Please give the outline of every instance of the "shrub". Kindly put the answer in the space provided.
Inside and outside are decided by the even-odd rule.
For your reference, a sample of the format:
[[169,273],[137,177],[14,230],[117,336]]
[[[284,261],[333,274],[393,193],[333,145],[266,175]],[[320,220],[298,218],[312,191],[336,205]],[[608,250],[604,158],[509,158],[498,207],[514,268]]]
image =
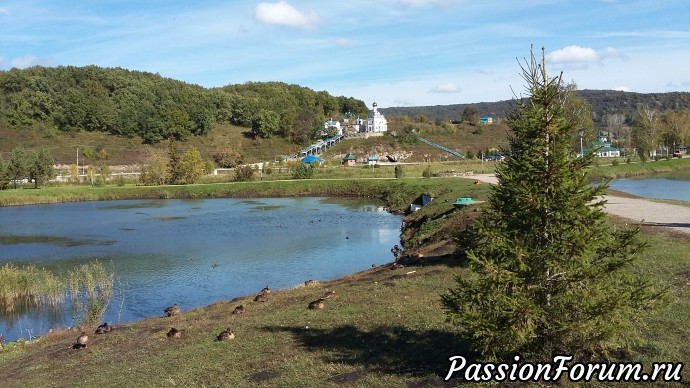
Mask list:
[[299,165],[295,167],[292,173],[292,178],[295,179],[310,179],[312,178],[314,173],[314,169],[312,165],[304,163],[300,163]]
[[395,176],[396,179],[400,179],[404,177],[404,171],[403,166],[399,165],[396,165],[394,170]]
[[432,171],[430,166],[428,166],[423,170],[422,175],[425,178],[431,178],[432,176]]
[[235,172],[234,181],[244,182],[247,181],[251,181],[253,178],[255,171],[251,166],[245,165],[243,166],[239,166],[235,168]]

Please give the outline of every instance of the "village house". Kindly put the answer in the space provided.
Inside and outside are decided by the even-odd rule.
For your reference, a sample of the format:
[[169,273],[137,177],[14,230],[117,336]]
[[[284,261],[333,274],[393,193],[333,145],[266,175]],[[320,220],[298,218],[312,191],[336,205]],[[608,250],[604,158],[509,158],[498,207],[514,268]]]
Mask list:
[[324,127],[325,131],[330,131],[328,130],[334,129],[335,131],[335,135],[343,135],[343,130],[340,122],[331,118],[329,120],[324,123]]
[[480,118],[479,123],[480,124],[488,125],[493,123],[493,118],[490,116],[484,116]]

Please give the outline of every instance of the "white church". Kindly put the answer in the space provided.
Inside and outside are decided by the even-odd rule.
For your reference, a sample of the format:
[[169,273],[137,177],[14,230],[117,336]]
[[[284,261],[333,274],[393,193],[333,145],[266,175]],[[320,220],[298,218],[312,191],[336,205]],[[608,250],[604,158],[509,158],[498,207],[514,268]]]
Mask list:
[[359,132],[370,133],[382,133],[388,131],[387,125],[387,121],[385,117],[378,110],[376,101],[373,104],[373,110],[370,111],[368,116],[366,120],[358,118],[355,121],[355,125],[359,127]]
[[[387,121],[381,112],[378,111],[378,106],[376,102],[373,102],[373,110],[370,110],[366,119],[356,118],[351,126],[353,130],[359,133],[380,135],[388,130]],[[331,118],[324,123],[324,134],[330,129],[334,129],[338,135],[343,135],[344,129],[339,121],[338,121]],[[344,121],[347,124],[349,120],[347,117]]]

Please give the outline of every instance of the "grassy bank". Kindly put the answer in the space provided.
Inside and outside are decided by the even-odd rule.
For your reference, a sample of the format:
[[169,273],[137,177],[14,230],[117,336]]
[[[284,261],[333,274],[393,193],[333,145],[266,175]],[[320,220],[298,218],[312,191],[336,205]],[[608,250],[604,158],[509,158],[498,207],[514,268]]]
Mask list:
[[648,161],[644,162],[634,161],[630,163],[626,163],[624,159],[614,159],[617,161],[613,164],[605,159],[598,159],[598,166],[595,166],[590,173],[590,178],[594,180],[600,180],[616,178],[621,178],[667,173],[690,170],[690,157],[679,159],[661,159],[657,161]]
[[[419,179],[428,167],[432,172],[461,171],[470,171],[474,164],[460,164],[404,165],[405,179],[394,179],[394,166],[344,168],[336,167],[317,169],[314,179],[306,180],[297,180],[289,179],[289,174],[283,173],[264,174],[263,179],[249,182],[227,182],[233,178],[229,176],[210,177],[209,180],[224,180],[226,181],[188,185],[146,186],[127,184],[120,186],[107,184],[102,186],[74,185],[49,186],[37,189],[29,188],[0,190],[0,206],[107,200],[134,199],[207,198],[234,197],[279,197],[326,196],[377,197],[390,202],[392,206],[403,206],[409,195],[417,195],[436,186],[427,179]],[[469,180],[462,180],[467,187]],[[442,188],[449,185],[440,184]],[[414,192],[408,194],[408,189]]]

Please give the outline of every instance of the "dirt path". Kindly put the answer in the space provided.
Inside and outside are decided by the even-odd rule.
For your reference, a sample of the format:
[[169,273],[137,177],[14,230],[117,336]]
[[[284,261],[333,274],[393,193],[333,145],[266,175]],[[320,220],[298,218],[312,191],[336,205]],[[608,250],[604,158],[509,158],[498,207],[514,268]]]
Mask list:
[[[648,226],[668,228],[673,231],[685,233],[690,235],[690,207],[655,202],[650,200],[610,195],[607,195],[603,197],[607,202],[604,208],[607,213],[636,222]],[[479,174],[466,177],[488,183],[494,184],[498,183],[497,178],[492,174]]]

